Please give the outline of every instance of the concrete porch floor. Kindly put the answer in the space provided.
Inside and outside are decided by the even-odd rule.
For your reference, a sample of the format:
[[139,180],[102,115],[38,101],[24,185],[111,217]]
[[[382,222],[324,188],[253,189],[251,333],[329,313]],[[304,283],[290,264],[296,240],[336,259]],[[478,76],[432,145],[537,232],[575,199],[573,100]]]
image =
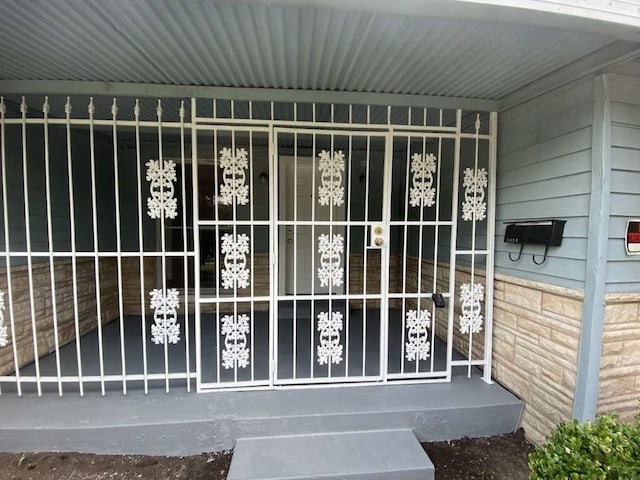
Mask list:
[[[99,383],[85,383],[85,396],[79,396],[77,383],[64,383],[64,397],[57,396],[57,383],[43,384],[43,397],[35,395],[35,385],[23,384],[23,397],[15,395],[15,384],[4,381],[0,398],[0,451],[74,451],[117,454],[184,455],[233,449],[238,438],[399,429],[411,429],[420,441],[448,440],[466,436],[475,437],[512,432],[518,427],[523,407],[522,402],[499,385],[484,383],[477,369],[468,379],[466,368],[454,368],[451,383],[354,385],[305,388],[195,393],[195,379],[191,380],[192,391],[188,394],[186,379],[172,379],[170,393],[164,393],[164,380],[150,382],[148,396],[142,389],[142,381],[127,382],[128,394],[122,395],[122,381],[108,383],[106,397],[100,394]],[[142,345],[140,317],[126,317],[125,349],[128,373],[141,373]],[[119,323],[115,320],[103,328],[105,374],[121,374]],[[98,374],[97,335],[94,330],[81,338],[84,374]],[[62,374],[75,376],[77,369],[75,341],[61,348]],[[164,373],[164,347],[151,344],[148,338],[149,373]],[[169,359],[169,372],[185,372],[185,342],[174,346]],[[438,341],[433,346],[434,370],[444,368],[445,345]],[[41,360],[41,374],[55,375],[55,355],[48,355]],[[191,372],[195,371],[195,340],[190,325]],[[368,328],[367,344],[378,345],[379,330]],[[351,338],[357,338],[363,324],[353,321]],[[266,350],[256,348],[256,361],[266,363]],[[215,365],[214,349],[203,355],[203,361]],[[378,359],[377,348],[365,348],[366,358]],[[203,330],[203,339],[214,339],[210,322]],[[32,365],[21,369],[21,374],[34,374]],[[397,355],[400,342],[395,342],[390,354]],[[389,330],[400,336],[397,325]],[[357,356],[363,355],[361,344]]]
[[420,442],[495,435],[514,431],[518,426],[523,406],[521,401],[497,384],[487,384],[477,375],[467,378],[461,375],[444,384],[387,385],[277,390],[230,391],[199,394],[189,394],[175,389],[169,394],[153,391],[148,395],[136,390],[126,395],[109,395],[103,398],[95,391],[82,397],[75,395],[37,397],[31,394],[21,397],[6,395],[0,396],[0,451],[73,451],[120,454],[185,455],[233,449],[237,438],[332,432],[377,430],[411,428]]
[[[142,376],[143,372],[143,343],[146,347],[147,374],[165,376],[164,346],[153,344],[149,331],[154,317],[147,315],[144,330],[141,316],[129,315],[124,318],[124,337],[121,343],[120,323],[117,318],[102,327],[102,355],[104,376],[122,375],[122,347],[124,351],[126,374]],[[357,376],[377,376],[380,371],[380,310],[368,308],[366,318],[361,310],[351,309],[347,325],[346,319],[341,341],[345,344],[343,360],[339,365],[332,365],[332,376]],[[83,377],[100,375],[100,355],[98,330],[94,329],[60,348],[60,372],[62,376],[78,376],[77,341],[80,345],[84,392],[100,391],[100,381],[88,381]],[[190,387],[195,390],[196,348],[194,315],[190,313],[188,329],[183,315],[179,316],[181,342],[168,346],[167,373],[183,376],[169,381],[171,389],[186,391],[187,383],[186,376],[187,370],[191,374]],[[296,378],[328,377],[328,368],[317,364],[311,345],[312,334],[314,349],[319,343],[319,333],[311,328],[311,312],[309,305],[297,308],[296,335],[297,339]],[[222,383],[234,382],[234,370],[220,367],[221,354],[215,350],[219,340],[224,350],[224,340],[216,337],[216,322],[214,314],[203,314],[201,324],[201,359],[203,383],[215,382],[218,369]],[[264,384],[269,380],[269,317],[267,312],[255,312],[248,343],[253,355],[253,379]],[[278,350],[278,380],[285,382],[293,378],[293,310],[289,302],[281,302],[278,312],[279,319]],[[402,316],[400,310],[390,310],[389,322],[388,370],[391,374],[416,371],[416,363],[405,359],[403,353]],[[418,370],[442,377],[446,376],[446,343],[435,337],[428,360],[418,363]],[[40,376],[56,377],[57,370],[55,354],[51,353],[39,359]],[[79,394],[78,382],[72,381],[62,383],[63,395]],[[105,381],[105,390],[116,393],[123,391],[122,380]],[[16,384],[11,381],[0,381],[1,394],[16,394]],[[251,380],[251,367],[237,369],[237,381]],[[43,394],[57,394],[58,388],[57,382],[42,383]],[[20,368],[20,376],[36,376],[35,362]],[[143,380],[127,380],[127,391],[142,390],[144,386]],[[163,378],[158,380],[149,380],[149,389],[165,389],[165,382]],[[36,393],[36,384],[22,382],[22,393]],[[345,310],[344,302],[334,301],[334,309]],[[466,375],[466,368],[453,369],[453,374]],[[453,350],[454,360],[464,359]],[[147,332],[145,344],[142,335],[143,330]]]

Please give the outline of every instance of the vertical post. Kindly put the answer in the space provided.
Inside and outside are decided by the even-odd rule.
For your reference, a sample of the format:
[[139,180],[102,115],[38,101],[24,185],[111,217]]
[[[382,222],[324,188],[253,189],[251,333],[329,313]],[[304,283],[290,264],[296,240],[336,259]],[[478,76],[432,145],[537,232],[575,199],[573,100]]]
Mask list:
[[74,320],[76,351],[77,370],[79,386],[79,393],[83,397],[84,389],[82,375],[82,364],[80,323],[79,318],[78,285],[77,276],[77,250],[76,241],[75,218],[74,179],[73,173],[72,154],[71,125],[70,121],[71,107],[70,99],[68,96],[65,106],[66,132],[67,156],[68,191],[69,193],[69,212],[71,243],[71,250],[72,256],[71,260],[72,270],[73,296]]
[[197,102],[195,97],[191,97],[191,135],[192,139],[191,143],[192,167],[192,205],[193,215],[192,222],[193,226],[194,268],[194,291],[195,325],[196,371],[196,391],[200,393],[202,380],[201,349],[201,322],[200,299],[200,240],[198,190],[198,148],[197,119],[196,112]]
[[143,220],[145,213],[142,205],[142,181],[141,162],[140,139],[140,113],[139,100],[136,99],[134,108],[135,126],[136,160],[137,203],[138,217],[139,272],[140,290],[140,303],[142,323],[141,327],[142,333],[143,375],[144,390],[146,395],[148,392],[148,377],[147,354],[146,305],[144,270],[144,249]]
[[[383,247],[386,252],[381,252],[381,262],[382,280],[380,288],[381,294],[380,305],[382,329],[380,352],[381,369],[380,374],[385,382],[387,381],[388,369],[389,329],[389,315],[390,309],[389,302],[390,282],[389,284],[390,266],[390,256],[391,252],[390,245]],[[390,227],[392,218],[391,213],[392,182],[393,174],[393,150],[394,132],[390,129],[385,138],[385,153],[384,158],[382,218],[383,225],[389,240],[391,237]]]
[[457,244],[458,208],[459,199],[458,198],[461,139],[462,110],[458,109],[456,112],[456,123],[454,161],[453,177],[452,198],[451,217],[452,223],[451,227],[450,248],[449,285],[449,293],[450,297],[448,309],[447,346],[447,361],[446,365],[447,375],[446,381],[451,381],[452,369],[453,339],[454,320],[455,288],[456,266],[457,258],[456,254]]
[[32,335],[37,388],[38,397],[42,394],[40,374],[39,354],[35,307],[34,288],[33,269],[30,220],[30,208],[28,182],[28,168],[27,145],[27,122],[26,115],[28,110],[24,96],[22,100],[20,108],[21,112],[22,146],[24,212],[26,243],[28,274],[28,280]]
[[55,270],[52,221],[52,214],[50,165],[49,146],[49,115],[50,107],[48,97],[45,97],[45,101],[42,108],[43,114],[44,140],[45,180],[45,188],[46,198],[48,251],[49,257],[49,268],[51,288],[51,303],[54,334],[54,342],[56,366],[56,372],[58,387],[58,394],[62,397],[62,387],[60,357],[60,351],[58,327],[57,306],[57,300],[55,280]]
[[98,226],[97,207],[95,153],[94,120],[95,108],[92,96],[88,108],[90,132],[90,155],[91,177],[92,203],[93,256],[94,260],[95,285],[96,297],[96,306],[98,325],[97,331],[98,335],[99,358],[100,378],[101,394],[105,396],[104,360],[103,347],[101,297],[99,260]]
[[[161,273],[162,291],[163,297],[166,302],[167,294],[167,277],[166,254],[165,208],[163,204],[160,213],[160,228],[161,250]],[[164,190],[165,186],[164,171],[163,145],[162,124],[162,120],[163,112],[161,100],[158,99],[156,108],[157,122],[158,150],[159,160],[159,181],[160,189]],[[168,340],[166,334],[163,340],[165,379],[165,392],[169,393],[169,371],[168,348]],[[167,311],[163,308],[162,317],[163,315],[163,324],[166,324]]]
[[498,114],[494,112],[490,112],[489,180],[487,204],[488,205],[487,228],[486,284],[485,309],[484,367],[483,374],[483,380],[488,383],[493,383],[491,379],[492,369],[493,314],[494,276],[495,241],[496,191],[497,153]]
[[185,334],[185,344],[186,386],[187,392],[191,392],[190,365],[190,335],[189,312],[189,298],[188,265],[188,245],[187,224],[186,213],[187,215],[186,202],[186,170],[184,122],[185,111],[184,104],[182,100],[179,111],[180,124],[181,166],[182,216],[183,248],[183,267],[184,289],[184,312]]
[[[472,221],[471,271],[470,283],[472,291],[475,289],[475,263],[476,249],[477,215],[476,210],[475,206],[473,210]],[[480,116],[478,113],[475,121],[474,170],[474,174],[477,178],[478,172],[479,150],[479,133],[481,124],[480,121]],[[469,327],[468,357],[467,374],[469,379],[471,377],[473,358],[473,329]],[[474,188],[473,194],[474,206],[476,205],[477,193],[477,189]],[[485,286],[486,284],[486,277],[485,279]]]
[[118,156],[117,118],[118,108],[114,97],[111,111],[112,115],[112,133],[114,176],[114,184],[116,227],[116,243],[117,265],[118,298],[119,314],[120,336],[121,364],[122,382],[123,395],[127,395],[126,370],[125,334],[124,319],[123,290],[122,285],[123,281],[122,268],[121,220],[120,215],[119,179]]
[[611,105],[608,76],[603,74],[594,79],[593,123],[592,136],[592,165],[591,194],[589,208],[588,239],[586,265],[585,292],[583,303],[583,322],[580,341],[575,399],[572,416],[581,420],[594,420],[597,410],[602,343],[605,318],[607,253],[609,232],[609,219],[611,192]]
[[15,332],[14,315],[13,292],[11,268],[10,245],[10,233],[8,213],[7,176],[6,135],[5,124],[6,106],[4,102],[4,98],[0,96],[0,156],[2,175],[2,193],[3,211],[5,259],[5,264],[7,280],[7,291],[11,331],[11,336],[13,359],[17,390],[18,395],[22,397],[22,387],[20,377],[20,368],[17,351],[17,345]]

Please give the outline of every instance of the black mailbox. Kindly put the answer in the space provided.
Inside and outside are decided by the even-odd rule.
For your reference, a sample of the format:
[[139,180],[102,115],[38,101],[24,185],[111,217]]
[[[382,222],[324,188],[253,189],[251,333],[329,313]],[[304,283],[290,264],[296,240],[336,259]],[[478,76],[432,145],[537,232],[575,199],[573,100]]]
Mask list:
[[549,246],[560,246],[562,241],[564,228],[566,221],[562,220],[551,219],[544,220],[513,222],[507,223],[504,239],[505,243],[517,244],[520,245],[520,251],[518,257],[514,258],[509,254],[510,260],[515,261],[519,260],[525,244],[540,245],[545,246],[544,259],[540,262],[536,261],[535,255],[533,258],[534,263],[540,265],[546,260],[547,250]]

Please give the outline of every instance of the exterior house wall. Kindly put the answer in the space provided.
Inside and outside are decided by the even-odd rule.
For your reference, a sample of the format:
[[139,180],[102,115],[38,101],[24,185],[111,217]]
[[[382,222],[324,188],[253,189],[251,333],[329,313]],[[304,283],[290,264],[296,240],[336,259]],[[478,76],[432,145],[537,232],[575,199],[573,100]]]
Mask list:
[[628,218],[640,218],[640,78],[620,75],[608,75],[610,96],[611,122],[611,182],[609,232],[603,342],[600,372],[600,385],[597,408],[599,413],[615,411],[625,420],[632,420],[638,413],[640,393],[640,304],[640,256],[627,256],[624,249],[624,232]]
[[[500,273],[539,282],[577,289],[584,289],[591,174],[591,135],[593,102],[592,83],[590,79],[561,88],[500,114],[497,177],[496,234],[495,271]],[[550,248],[547,261],[539,266],[532,263],[532,255],[541,255],[545,249],[539,246],[525,246],[521,260],[515,262],[509,261],[508,252],[516,256],[519,248],[504,243],[505,221],[552,218],[566,220],[562,246]]]
[[[496,221],[496,281],[494,287],[494,345],[493,374],[496,379],[512,390],[526,402],[522,423],[528,438],[541,443],[557,423],[572,417],[582,320],[590,194],[593,103],[593,81],[589,78],[563,87],[528,101],[501,114],[499,128]],[[518,247],[504,243],[505,221],[551,218],[566,220],[562,245],[550,248],[544,265],[535,265],[531,255],[543,255],[544,248],[539,246],[526,246],[519,261],[510,261],[508,252],[517,257]]]

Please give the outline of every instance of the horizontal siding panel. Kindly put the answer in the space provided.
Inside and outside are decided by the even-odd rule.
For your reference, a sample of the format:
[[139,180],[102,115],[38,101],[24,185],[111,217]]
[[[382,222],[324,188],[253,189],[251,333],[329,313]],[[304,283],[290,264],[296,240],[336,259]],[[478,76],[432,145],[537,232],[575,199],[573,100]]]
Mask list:
[[633,282],[626,282],[610,283],[605,286],[607,293],[638,293],[640,290],[637,280]]
[[[640,195],[640,160],[637,171],[619,171],[615,170],[611,172],[611,193],[628,193]],[[636,207],[640,210],[640,196],[636,201]]]
[[502,188],[550,179],[569,176],[575,174],[591,171],[591,150],[583,150],[568,155],[526,165],[505,171],[498,171],[498,182]]
[[620,239],[621,241],[624,239],[627,222],[630,218],[640,218],[640,207],[638,213],[635,217],[627,216],[610,216],[609,221],[609,239]]
[[[506,252],[495,256],[495,266],[496,272],[545,283],[580,289],[584,288],[583,284],[585,276],[585,261],[557,258],[548,259],[541,265],[537,265],[533,263],[531,254],[527,253],[522,255],[519,261],[515,262],[510,261]],[[538,261],[542,258],[538,257]]]
[[[591,127],[584,127],[562,136],[516,151],[507,154],[501,152],[500,162],[498,164],[498,168],[502,171],[526,165],[569,155],[579,151],[590,150],[591,146]],[[503,129],[500,135],[506,135]]]
[[610,201],[610,211],[612,215],[621,216],[637,217],[640,216],[640,197],[636,194],[612,193]]
[[640,105],[634,105],[612,102],[611,105],[611,119],[614,124],[629,125],[640,125]]
[[638,171],[640,168],[640,149],[633,149],[617,147],[612,149],[612,169],[630,171]]
[[607,268],[607,283],[611,284],[616,283],[631,283],[636,282],[640,287],[640,258],[635,256],[633,261],[609,261]]
[[504,122],[511,122],[523,116],[527,116],[537,122],[548,120],[561,115],[567,111],[575,109],[577,105],[590,105],[592,100],[593,91],[592,82],[592,78],[575,82],[559,88],[508,110],[502,113],[501,117]]
[[632,77],[620,75],[609,75],[609,95],[612,102],[617,102],[640,105],[640,79]]
[[503,126],[514,129],[516,133],[511,134],[507,137],[501,137],[501,147],[505,153],[511,152],[567,134],[572,131],[592,125],[592,116],[593,114],[591,105],[583,106],[579,108],[575,108],[575,103],[573,109],[559,116],[543,122],[535,121],[528,117],[522,117],[513,122],[503,122]]
[[500,188],[497,194],[503,204],[513,203],[517,202],[550,198],[558,198],[571,197],[577,195],[589,194],[591,190],[591,174],[588,172],[563,177],[555,178],[533,183],[504,188]]
[[640,149],[640,126],[635,127],[616,125],[612,125],[611,130],[611,141],[612,147],[619,147]]
[[499,220],[517,220],[541,218],[555,218],[584,217],[588,216],[590,195],[586,194],[571,197],[567,197],[559,201],[556,199],[547,199],[513,203],[507,204],[498,204],[496,208],[496,215]]
[[610,262],[611,261],[627,262],[633,264],[632,267],[636,268],[636,281],[640,282],[640,255],[626,255],[624,238],[610,238],[608,241],[608,251],[607,256]]
[[[565,236],[562,241],[562,245],[555,247],[549,247],[548,254],[548,258],[565,258],[577,260],[585,260],[585,255],[587,244],[587,238],[569,238]],[[513,257],[517,256],[520,247],[517,245],[509,244],[504,242],[504,235],[500,235],[496,240],[495,248],[496,252],[507,253],[511,252]],[[544,250],[543,246],[535,245],[525,245],[523,251],[523,257],[525,253],[536,254]]]

